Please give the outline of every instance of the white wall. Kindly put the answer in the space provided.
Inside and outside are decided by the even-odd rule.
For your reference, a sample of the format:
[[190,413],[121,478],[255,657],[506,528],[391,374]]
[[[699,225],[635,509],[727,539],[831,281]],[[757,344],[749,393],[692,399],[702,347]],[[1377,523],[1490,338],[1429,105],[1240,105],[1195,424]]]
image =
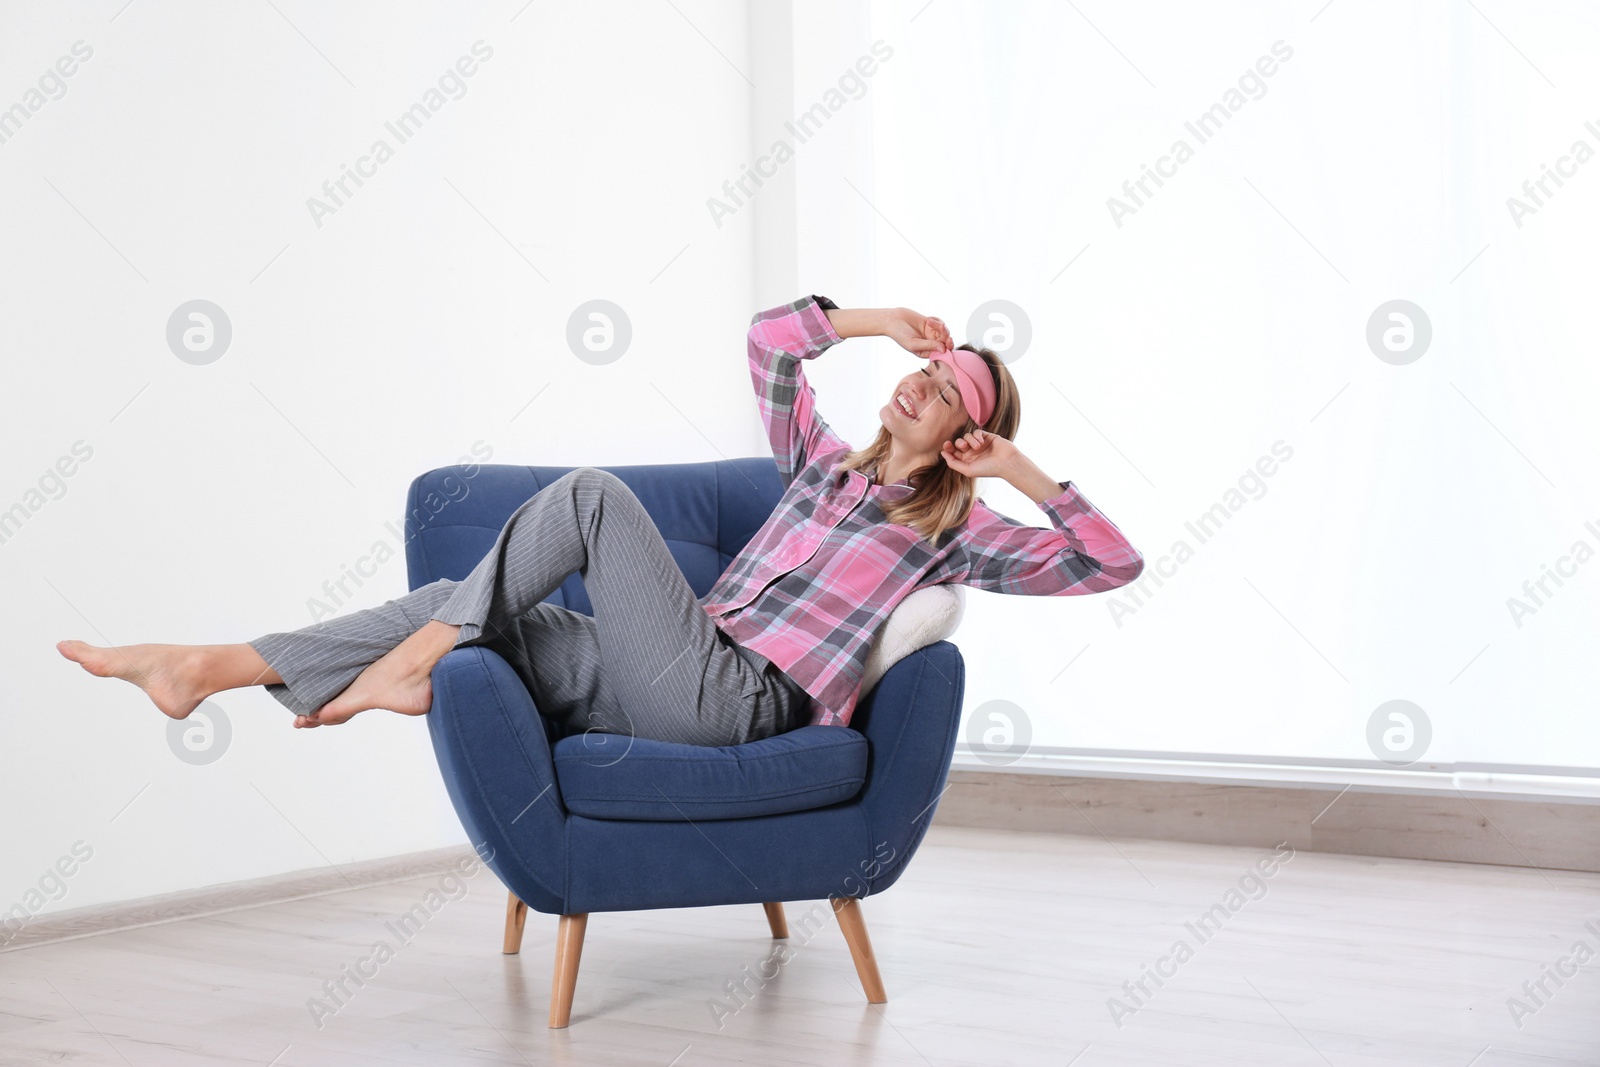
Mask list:
[[[1506,602],[1580,540],[1600,550],[1590,305],[1600,162],[1580,167],[1542,211],[1516,227],[1505,201],[1580,138],[1600,150],[1593,63],[1600,19],[1578,3],[1477,11],[1467,4],[1006,5],[875,3],[871,34],[897,42],[891,75],[874,84],[872,166],[880,215],[858,246],[876,261],[874,303],[906,303],[960,327],[983,301],[1003,297],[1025,308],[1033,346],[1012,365],[1026,399],[1018,445],[1057,478],[1072,478],[1149,556],[1144,605],[1114,617],[1115,594],[1065,600],[973,594],[960,640],[967,659],[969,722],[990,699],[1018,704],[1038,749],[1375,765],[1366,724],[1380,703],[1401,697],[1422,707],[1434,736],[1414,766],[1600,768],[1589,654],[1596,645],[1600,566],[1584,566],[1518,627]],[[1405,367],[1379,361],[1364,339],[1368,316],[1395,297],[1417,302],[1433,321],[1431,348]],[[1294,52],[1205,144],[1184,129],[1281,40]],[[1224,529],[1203,544],[1187,528],[1281,439],[1294,455],[1238,501]],[[1182,136],[1195,153],[1119,227],[1106,204]],[[1008,514],[1042,525],[1042,512],[998,482],[984,495]],[[1158,586],[1158,563],[1182,539],[1195,551]]]
[[[0,509],[19,502],[80,439],[93,455],[0,546],[0,580],[13,606],[0,630],[7,699],[0,781],[6,828],[0,854],[0,909],[10,908],[80,839],[94,852],[47,911],[464,841],[442,787],[423,720],[372,712],[339,729],[292,731],[288,712],[257,688],[217,696],[234,733],[222,759],[190,766],[169,750],[164,718],[129,684],[92,678],[54,652],[55,640],[229,642],[310,623],[307,601],[381,540],[397,552],[345,607],[373,606],[407,588],[396,523],[412,476],[484,446],[497,462],[562,464],[698,461],[762,453],[745,361],[744,333],[755,304],[751,214],[715,226],[705,203],[751,154],[750,31],[744,4],[706,0],[590,5],[320,5],[6,5],[0,12],[0,107],[9,107],[80,39],[93,53],[0,149],[0,285],[8,404],[0,453]],[[411,139],[318,228],[306,205],[479,40],[494,51]],[[568,314],[597,296],[623,306],[634,328],[626,356],[601,367],[577,359],[565,343]],[[208,366],[180,362],[164,339],[169,314],[194,297],[216,302],[232,321],[231,347]]]

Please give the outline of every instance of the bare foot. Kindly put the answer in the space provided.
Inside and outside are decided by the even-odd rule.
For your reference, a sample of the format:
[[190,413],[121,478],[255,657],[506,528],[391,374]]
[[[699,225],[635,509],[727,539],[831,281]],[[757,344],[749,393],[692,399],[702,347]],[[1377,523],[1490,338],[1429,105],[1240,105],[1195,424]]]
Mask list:
[[211,693],[203,688],[202,652],[193,646],[150,644],[110,647],[93,646],[79,640],[67,640],[56,643],[57,650],[66,658],[79,664],[93,676],[118,678],[138,685],[163,713],[175,719],[184,719]]
[[407,715],[427,714],[432,704],[431,670],[438,659],[452,647],[459,628],[433,621],[370,665],[343,691],[311,715],[296,715],[294,728],[307,728],[344,723],[360,711],[380,708]]

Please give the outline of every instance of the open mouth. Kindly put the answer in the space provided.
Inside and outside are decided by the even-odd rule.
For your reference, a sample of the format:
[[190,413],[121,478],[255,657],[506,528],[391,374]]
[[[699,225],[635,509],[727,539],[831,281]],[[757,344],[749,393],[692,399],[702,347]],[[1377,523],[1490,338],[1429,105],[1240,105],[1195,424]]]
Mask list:
[[891,406],[901,413],[912,419],[916,419],[916,412],[905,398],[904,394],[897,394]]

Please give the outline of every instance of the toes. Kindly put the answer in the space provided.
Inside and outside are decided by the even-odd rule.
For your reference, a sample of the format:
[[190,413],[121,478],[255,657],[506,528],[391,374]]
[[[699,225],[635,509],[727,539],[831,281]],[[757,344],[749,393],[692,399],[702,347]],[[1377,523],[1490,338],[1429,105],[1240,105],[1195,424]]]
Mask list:
[[316,710],[306,717],[308,726],[336,725],[345,723],[363,708],[359,707],[352,708],[332,701]]

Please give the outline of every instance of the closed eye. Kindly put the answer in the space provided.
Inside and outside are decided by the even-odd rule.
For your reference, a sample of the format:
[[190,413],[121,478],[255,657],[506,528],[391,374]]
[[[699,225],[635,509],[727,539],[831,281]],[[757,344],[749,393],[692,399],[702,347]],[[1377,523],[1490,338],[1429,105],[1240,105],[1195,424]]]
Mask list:
[[[947,405],[953,407],[952,402],[948,400],[945,394],[949,386],[946,386],[941,388],[939,396]],[[920,372],[927,376],[932,377],[931,373],[924,368],[922,368]]]

